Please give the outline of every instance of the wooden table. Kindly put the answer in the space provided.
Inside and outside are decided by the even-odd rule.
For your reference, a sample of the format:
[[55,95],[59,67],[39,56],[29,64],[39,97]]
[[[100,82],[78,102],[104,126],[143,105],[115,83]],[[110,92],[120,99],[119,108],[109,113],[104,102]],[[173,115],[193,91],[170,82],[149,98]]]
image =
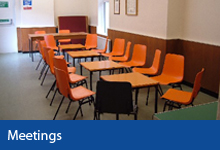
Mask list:
[[34,61],[33,52],[33,41],[38,40],[36,39],[43,40],[44,40],[44,36],[47,35],[53,35],[55,39],[55,40],[64,39],[86,39],[86,37],[87,33],[83,32],[74,32],[72,33],[56,33],[40,34],[28,34],[29,38],[29,52],[31,53],[32,61]]
[[85,50],[81,51],[75,51],[67,52],[69,56],[73,58],[73,66],[75,66],[75,59],[78,58],[91,58],[91,61],[93,61],[93,58],[96,57],[100,57],[100,54],[96,52],[88,50]]
[[136,90],[135,97],[135,104],[137,104],[138,100],[138,96],[139,90],[140,88],[151,87],[155,87],[155,113],[157,113],[157,109],[158,93],[158,88],[159,82],[156,81],[142,74],[135,72],[130,73],[118,74],[113,75],[109,75],[101,76],[100,78],[105,81],[128,82],[130,82],[132,86],[132,88]]
[[[85,46],[81,44],[65,44],[63,45],[58,45],[59,51],[61,52],[62,50],[64,57],[65,55],[65,51],[68,51],[74,50],[78,49],[76,50],[80,49],[78,50],[85,49]],[[69,57],[67,57],[67,61],[69,61]]]
[[81,73],[82,76],[82,67],[83,67],[89,71],[90,73],[90,88],[92,91],[92,78],[93,72],[97,71],[101,71],[99,72],[108,70],[121,69],[125,67],[115,62],[108,60],[105,61],[101,61],[89,62],[84,62],[80,63]]

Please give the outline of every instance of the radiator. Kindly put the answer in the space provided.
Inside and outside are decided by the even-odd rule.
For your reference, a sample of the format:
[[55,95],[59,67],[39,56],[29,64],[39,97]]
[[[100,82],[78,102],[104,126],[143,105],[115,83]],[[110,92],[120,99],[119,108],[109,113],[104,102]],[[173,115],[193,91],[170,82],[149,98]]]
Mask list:
[[[98,38],[98,44],[97,49],[104,49],[105,48],[106,38],[99,36],[98,36],[97,40]],[[106,52],[108,52],[106,53],[110,52],[111,48],[111,41],[112,40],[108,39],[108,47]]]

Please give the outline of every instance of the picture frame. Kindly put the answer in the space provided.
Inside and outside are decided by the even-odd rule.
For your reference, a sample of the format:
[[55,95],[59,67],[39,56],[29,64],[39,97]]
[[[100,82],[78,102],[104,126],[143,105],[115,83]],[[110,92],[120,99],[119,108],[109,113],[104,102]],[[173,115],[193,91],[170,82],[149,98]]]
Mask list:
[[114,14],[120,14],[120,0],[114,0]]
[[138,14],[138,0],[125,0],[126,4],[125,5],[126,9],[125,7],[126,13],[126,15],[137,16]]

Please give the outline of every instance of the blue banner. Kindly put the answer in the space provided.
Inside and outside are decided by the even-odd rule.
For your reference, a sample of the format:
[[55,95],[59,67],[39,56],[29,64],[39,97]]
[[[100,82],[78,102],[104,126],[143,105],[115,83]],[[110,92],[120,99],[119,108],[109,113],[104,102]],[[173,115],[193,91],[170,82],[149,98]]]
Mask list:
[[26,149],[30,150],[37,149],[64,149],[68,148],[73,149],[82,149],[80,150],[89,149],[102,150],[133,149],[131,150],[140,149],[212,149],[217,149],[219,140],[220,130],[219,131],[220,121],[75,121],[69,120],[71,121],[0,121],[1,125],[0,134],[0,149]]

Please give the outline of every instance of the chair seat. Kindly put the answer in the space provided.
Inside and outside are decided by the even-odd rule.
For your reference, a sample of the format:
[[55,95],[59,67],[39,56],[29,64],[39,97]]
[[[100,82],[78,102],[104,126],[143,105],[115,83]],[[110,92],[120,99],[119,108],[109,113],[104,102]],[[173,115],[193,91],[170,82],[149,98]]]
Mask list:
[[62,44],[65,43],[70,43],[71,41],[71,39],[61,39],[57,41]]
[[64,59],[64,56],[62,55],[58,55],[53,57],[60,59]]
[[144,64],[143,65],[141,61],[141,63],[137,62],[133,62],[132,60],[132,62],[130,61],[128,62],[123,62],[118,64],[125,66],[126,67],[137,67],[145,65]]
[[191,103],[191,97],[192,93],[190,92],[188,92],[180,90],[173,89],[169,89],[161,98],[162,98],[178,103],[182,104],[187,105]]
[[118,53],[113,53],[109,52],[111,53],[105,53],[101,55],[107,57],[114,56],[122,56],[122,54]]
[[93,95],[96,93],[92,91],[87,89],[86,88],[82,86],[79,86],[71,89],[70,90],[70,98],[73,100],[78,101]]
[[173,83],[178,83],[182,82],[182,77],[175,77],[163,74],[158,76],[152,77],[150,78],[153,79],[157,81],[162,85],[167,85]]
[[75,73],[76,72],[76,68],[74,67],[68,67],[68,73]]
[[52,49],[58,51],[58,47],[47,47]]
[[83,80],[87,78],[87,77],[76,74],[72,74],[74,73],[70,74],[69,73],[70,83],[74,84],[75,83]]
[[132,68],[133,72],[138,72],[144,74],[150,75],[154,75],[158,72],[157,71],[155,68],[151,67],[152,68],[134,68],[133,69]]
[[122,62],[126,62],[128,59],[129,58],[122,57],[118,57],[110,56],[109,59],[110,60]]
[[92,49],[92,51],[100,53],[104,53],[104,50],[100,49]]

